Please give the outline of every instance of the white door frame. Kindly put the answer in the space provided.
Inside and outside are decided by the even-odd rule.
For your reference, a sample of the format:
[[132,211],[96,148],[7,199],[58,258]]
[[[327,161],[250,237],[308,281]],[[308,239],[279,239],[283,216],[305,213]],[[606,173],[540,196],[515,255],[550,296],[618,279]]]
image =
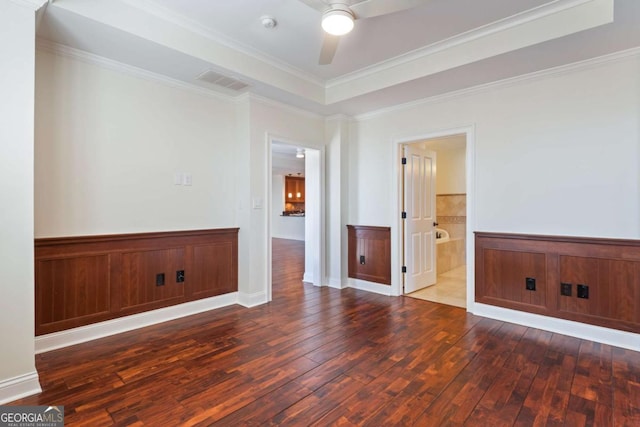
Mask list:
[[[295,141],[266,132],[266,138],[267,162],[265,182],[267,231],[266,235],[267,239],[266,245],[267,249],[267,301],[272,301],[272,191],[273,180],[272,161],[272,145],[274,141],[298,147],[313,149],[319,151],[319,170],[320,190],[318,208],[315,214],[318,219],[315,231],[315,241],[317,242],[314,249],[315,256],[313,256],[313,285],[318,286],[322,286],[326,283],[325,272],[326,253],[325,230],[325,146],[309,143]],[[305,265],[309,247],[305,240]]]
[[402,189],[402,181],[403,169],[401,163],[403,145],[424,140],[438,138],[460,134],[464,134],[466,138],[466,179],[467,201],[466,240],[467,290],[467,311],[473,311],[474,306],[475,262],[475,255],[474,232],[476,225],[475,200],[476,196],[475,179],[475,125],[463,126],[432,131],[405,137],[400,137],[392,139],[392,156],[393,188],[390,206],[392,206],[391,223],[397,225],[391,228],[391,241],[392,275],[391,293],[395,296],[403,295],[403,275],[401,268],[403,261],[403,245],[401,209],[403,196]]

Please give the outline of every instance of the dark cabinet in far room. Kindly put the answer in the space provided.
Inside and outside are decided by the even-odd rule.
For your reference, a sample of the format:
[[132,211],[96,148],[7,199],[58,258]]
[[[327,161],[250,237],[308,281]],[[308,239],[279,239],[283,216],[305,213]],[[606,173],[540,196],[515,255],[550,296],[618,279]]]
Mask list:
[[289,203],[304,203],[305,199],[305,178],[301,177],[285,176],[285,201]]

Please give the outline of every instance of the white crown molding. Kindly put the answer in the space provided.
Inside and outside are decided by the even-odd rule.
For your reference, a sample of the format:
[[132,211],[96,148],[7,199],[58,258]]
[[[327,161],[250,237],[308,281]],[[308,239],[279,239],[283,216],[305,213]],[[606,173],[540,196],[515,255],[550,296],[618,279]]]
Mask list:
[[37,370],[29,373],[0,381],[0,405],[1,405],[35,394],[42,392],[40,385]]
[[188,30],[227,47],[233,49],[301,79],[328,89],[343,84],[393,68],[459,45],[465,44],[492,34],[504,31],[578,6],[587,3],[600,0],[557,0],[497,21],[421,48],[355,71],[330,80],[325,80],[285,63],[280,60],[230,38],[207,27],[195,21],[180,15],[156,3],[152,0],[119,0],[124,3],[156,17]]
[[492,34],[498,33],[563,11],[595,0],[556,0],[555,2],[549,3],[468,31],[392,58],[327,81],[326,85],[327,89],[352,82],[371,75],[416,61],[418,59],[430,56],[436,53],[486,37]]
[[555,67],[504,79],[467,88],[421,99],[356,115],[352,119],[355,121],[364,121],[384,115],[410,109],[421,106],[442,102],[447,100],[465,97],[475,94],[512,86],[525,82],[540,80],[553,76],[557,76],[594,68],[616,62],[640,57],[640,47],[635,47],[630,49]]
[[352,117],[345,114],[339,113],[340,114],[336,114],[326,117],[325,120],[328,121],[346,121],[348,122],[352,120]]
[[47,0],[9,0],[12,2],[21,6],[26,7],[34,11],[38,10],[48,2]]
[[243,44],[211,29],[195,21],[180,15],[156,3],[152,0],[119,0],[123,3],[175,25],[179,26],[183,28],[229,48],[233,49],[243,54],[265,63],[284,72],[313,84],[325,87],[325,80],[321,79],[316,76],[285,63],[274,57],[257,50],[249,45]]
[[640,55],[640,48],[634,48],[581,61],[475,86],[393,106],[349,117],[341,114],[325,116],[278,101],[248,92],[239,95],[234,97],[145,70],[80,50],[39,38],[37,38],[37,49],[68,57],[88,63],[96,65],[144,79],[162,83],[177,88],[225,101],[238,103],[251,100],[297,114],[312,118],[328,120],[335,120],[344,119],[352,121],[362,121],[390,113],[439,102],[517,84],[521,82],[545,78],[549,76],[558,75],[622,60]]
[[326,116],[300,108],[291,105],[249,92],[245,92],[235,98],[236,102],[240,103],[248,101],[253,101],[268,106],[277,108],[294,114],[303,116],[314,119],[319,119],[324,120]]
[[88,52],[50,41],[42,38],[36,38],[36,46],[38,50],[49,52],[61,56],[67,57],[87,63],[146,80],[160,83],[165,85],[218,99],[229,102],[240,103],[250,99],[265,105],[272,106],[295,114],[317,119],[324,119],[323,115],[306,110],[278,101],[248,92],[244,92],[236,96],[233,96],[200,86],[182,81],[107,58]]
[[235,304],[238,302],[238,292],[231,293],[185,303],[123,317],[72,329],[35,337],[35,350],[37,354],[109,336],[176,319]]
[[145,80],[163,84],[175,88],[229,102],[234,102],[237,97],[235,97],[202,87],[146,70],[110,59],[41,38],[36,38],[36,49],[77,60],[131,76]]

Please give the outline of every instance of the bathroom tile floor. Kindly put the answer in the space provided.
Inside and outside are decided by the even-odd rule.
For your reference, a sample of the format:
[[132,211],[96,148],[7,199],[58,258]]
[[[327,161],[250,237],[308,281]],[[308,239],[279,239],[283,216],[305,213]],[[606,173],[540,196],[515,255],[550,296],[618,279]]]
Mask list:
[[437,280],[436,284],[409,294],[407,296],[434,302],[466,308],[466,266],[464,265],[437,276]]

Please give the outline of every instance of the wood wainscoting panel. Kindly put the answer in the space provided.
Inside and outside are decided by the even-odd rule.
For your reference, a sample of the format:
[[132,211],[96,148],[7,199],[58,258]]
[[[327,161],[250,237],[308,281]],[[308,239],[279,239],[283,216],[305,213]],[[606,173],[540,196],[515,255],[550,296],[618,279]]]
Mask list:
[[[476,232],[476,301],[483,303],[621,330],[640,333],[640,241],[632,240],[553,236],[525,235]],[[524,291],[526,277],[534,277],[536,281],[536,292]]]
[[52,331],[76,326],[82,323],[100,321],[108,318],[111,309],[110,302],[111,276],[109,255],[95,255],[69,258],[41,259],[36,262],[36,321],[44,331]]
[[[193,246],[193,272],[192,277],[188,278],[192,286],[190,288],[192,292],[191,296],[195,299],[209,297],[236,291],[233,284],[237,283],[237,268],[232,267],[237,264],[237,241],[231,240],[214,244]],[[234,260],[230,263],[219,263],[214,261],[218,259],[227,259]]]
[[348,231],[348,277],[389,285],[391,284],[391,249],[390,228],[386,227],[347,225]]
[[[41,335],[194,300],[237,291],[238,282],[238,228],[112,235],[35,239],[35,275],[36,335]],[[164,274],[164,285],[158,285],[155,278],[159,274]],[[184,270],[184,282],[177,281],[177,271]]]
[[[121,309],[125,310],[132,307],[161,306],[167,301],[184,298],[184,283],[176,283],[176,271],[185,269],[184,248],[173,248],[173,249],[131,252],[122,254],[122,270]],[[162,286],[155,283],[157,274],[163,274],[164,278]]]
[[[484,268],[484,279],[483,283],[484,289],[480,297],[479,302],[491,303],[492,300],[502,300],[542,308],[546,307],[546,261],[545,254],[538,253],[489,249],[485,249],[483,254]],[[535,290],[528,290],[526,286],[526,279],[535,279]]]
[[565,297],[560,299],[559,310],[569,318],[579,319],[586,316],[593,318],[593,322],[615,323],[626,329],[633,329],[633,325],[640,325],[640,261],[633,261],[570,256],[560,256],[560,281],[572,285],[573,295],[577,295],[577,285],[588,286],[588,298],[577,298]]

